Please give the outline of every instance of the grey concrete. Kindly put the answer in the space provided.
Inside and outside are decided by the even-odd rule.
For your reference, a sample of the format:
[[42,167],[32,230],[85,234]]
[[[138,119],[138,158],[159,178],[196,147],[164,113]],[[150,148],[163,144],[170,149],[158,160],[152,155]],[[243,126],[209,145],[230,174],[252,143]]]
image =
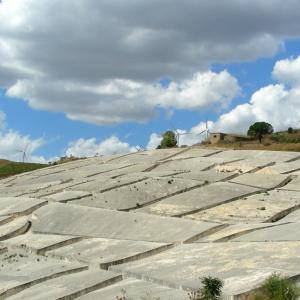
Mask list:
[[204,157],[208,156],[209,157],[213,157],[213,156],[223,150],[218,149],[206,149],[199,147],[190,147],[192,148],[188,148],[187,151],[184,152],[177,155],[170,159],[174,160],[191,158],[200,157]]
[[300,170],[300,158],[299,160],[293,161],[292,162],[276,163],[275,165],[264,168],[259,171],[258,172],[258,173],[265,174],[289,174],[294,172],[298,170]]
[[0,241],[6,240],[10,238],[14,237],[20,234],[23,234],[29,227],[28,217],[21,217],[13,220],[12,221],[0,226]]
[[230,182],[247,185],[256,187],[264,189],[273,189],[277,187],[286,183],[289,177],[288,175],[274,174],[243,174],[243,175],[236,177],[235,178],[230,180]]
[[70,187],[68,189],[77,191],[100,192],[130,184],[147,178],[147,174],[143,173],[136,173],[135,172],[136,176],[123,176],[113,179],[109,176],[99,175],[95,177],[88,182],[80,184],[77,184]]
[[47,251],[47,255],[71,260],[75,260],[106,269],[110,265],[123,263],[127,261],[132,261],[156,254],[168,248],[168,244],[164,243],[158,243],[126,240],[108,239],[92,238],[90,239],[85,239],[53,250]]
[[151,178],[146,180],[118,188],[99,194],[94,194],[93,196],[84,198],[73,202],[73,204],[86,206],[120,210],[125,210],[138,208],[144,205],[152,203],[162,198],[186,191],[188,189],[205,184],[202,182],[191,180],[163,178]]
[[[296,223],[294,223],[282,224],[278,226],[258,230],[244,235],[233,240],[233,241],[244,242],[253,242],[262,242],[271,241],[275,242],[284,241],[300,241],[300,222]],[[278,244],[273,244],[276,245]]]
[[93,300],[97,299],[110,300],[114,300],[118,297],[124,296],[131,300],[151,299],[170,300],[187,300],[187,293],[183,291],[179,290],[173,289],[152,283],[134,279],[126,279],[115,284],[99,290],[88,294],[78,298],[78,299],[83,300]]
[[161,215],[177,215],[190,214],[216,206],[220,205],[227,202],[233,201],[238,198],[257,192],[259,189],[242,185],[232,183],[228,183],[218,182],[198,188],[188,192],[168,198],[152,205],[139,209],[138,211]]
[[62,191],[64,192],[60,192],[43,197],[43,199],[47,200],[48,201],[53,201],[62,202],[76,200],[89,196],[93,196],[91,192],[83,191]]
[[65,235],[42,234],[38,234],[30,232],[26,232],[28,233],[20,235],[9,239],[2,242],[2,245],[17,248],[27,249],[34,253],[43,253],[48,250],[65,245],[67,245],[74,241],[74,242],[80,239],[77,237]]
[[79,271],[84,270],[84,266],[76,262],[71,262],[61,261],[45,257],[35,255],[18,251],[9,251],[0,255],[0,263],[1,267],[0,280],[1,283],[0,288],[0,297],[4,298],[8,296],[13,295],[27,288],[27,287],[47,280],[53,278]]
[[259,285],[262,281],[273,273],[278,272],[287,276],[300,275],[300,242],[293,241],[274,244],[270,242],[260,243],[202,243],[183,245],[149,258],[139,261],[111,267],[110,270],[120,272],[124,275],[143,279],[177,288],[199,288],[200,284],[199,277],[208,276],[212,276],[220,278],[224,281],[224,288],[223,290],[225,295],[234,295],[251,290]]
[[214,166],[215,163],[210,161],[203,158],[190,158],[192,159],[176,160],[172,160],[161,164],[154,169],[154,171],[190,171],[194,170],[201,171],[213,166]]
[[78,273],[66,275],[58,278],[51,279],[39,284],[33,286],[9,298],[12,300],[21,300],[25,299],[36,300],[46,300],[67,299],[67,297],[73,298],[81,295],[85,295],[90,292],[108,286],[121,280],[122,278],[121,276],[115,273],[110,272],[101,270],[93,271],[83,271]]
[[267,227],[278,226],[278,224],[270,223],[247,224],[243,224],[239,223],[241,224],[236,224],[230,225],[209,235],[199,239],[199,240],[195,241],[196,243],[217,242],[222,242],[229,241],[233,239],[248,233],[251,232],[262,229]]
[[25,197],[17,197],[19,198],[11,197],[1,197],[0,200],[0,216],[11,215],[23,215],[30,214],[31,212],[45,204],[46,202],[45,200],[41,200]]
[[205,181],[211,182],[226,181],[230,179],[237,174],[228,172],[229,173],[222,172],[218,172],[214,170],[208,170],[206,171],[194,171],[180,174],[172,176],[172,177],[177,178],[188,179],[192,180]]
[[282,190],[284,190],[299,191],[300,193],[300,176],[298,176],[295,178],[289,183],[283,187],[282,186]]
[[247,197],[243,197],[242,199],[228,203],[187,216],[185,217],[190,219],[221,222],[228,223],[249,223],[272,222],[279,220],[292,211],[300,207],[300,193],[290,192],[292,191],[274,190],[272,191],[257,194]]
[[[0,194],[13,197],[0,197],[0,283],[2,298],[8,296],[25,299],[48,299],[86,297],[90,299],[115,299],[123,286],[133,298],[145,297],[148,291],[154,296],[163,299],[187,299],[187,295],[181,288],[200,288],[200,277],[210,275],[225,279],[225,295],[240,294],[256,287],[270,274],[276,271],[288,276],[299,275],[300,238],[299,234],[300,188],[299,153],[288,152],[248,151],[203,148],[198,147],[144,151],[123,155],[90,158],[71,162],[11,177],[0,181]],[[115,279],[120,280],[118,269],[129,279],[115,283]],[[98,268],[115,270],[112,278]],[[84,205],[105,207],[110,209],[88,207]],[[165,217],[160,214],[178,217]]]
[[170,218],[137,213],[128,213],[102,209],[84,207],[76,205],[53,203],[36,211],[32,216],[33,223],[32,228],[33,232],[59,234],[116,239],[171,243],[182,242],[190,239],[210,229],[214,228],[217,224],[205,222],[196,222],[187,220]]

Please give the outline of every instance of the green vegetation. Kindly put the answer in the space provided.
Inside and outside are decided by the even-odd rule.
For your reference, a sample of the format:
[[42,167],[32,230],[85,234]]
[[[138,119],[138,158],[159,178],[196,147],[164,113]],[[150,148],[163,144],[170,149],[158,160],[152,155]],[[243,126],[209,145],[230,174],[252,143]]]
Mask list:
[[49,166],[47,164],[27,163],[17,162],[13,162],[5,160],[1,160],[0,165],[0,178],[4,178],[10,176],[18,174],[25,172],[27,172]]
[[248,136],[259,137],[260,135],[271,134],[272,134],[274,130],[272,125],[268,123],[264,122],[257,122],[253,124],[249,127],[247,134]]
[[172,131],[167,131],[163,134],[161,142],[161,144],[156,148],[160,149],[171,148],[176,146],[177,144],[177,140],[174,132]]
[[255,294],[255,300],[297,300],[300,295],[299,290],[299,288],[297,288],[296,284],[287,278],[283,277],[282,277],[278,274],[274,274],[265,280],[265,281],[259,289]]
[[209,276],[207,277],[203,277],[201,280],[203,287],[197,291],[191,292],[188,295],[190,300],[216,300],[221,299],[222,290],[223,286],[223,281],[217,278],[216,278]]
[[290,128],[289,128],[287,132],[278,132],[274,133],[271,137],[271,140],[278,143],[300,143],[300,132],[299,128],[298,130]]

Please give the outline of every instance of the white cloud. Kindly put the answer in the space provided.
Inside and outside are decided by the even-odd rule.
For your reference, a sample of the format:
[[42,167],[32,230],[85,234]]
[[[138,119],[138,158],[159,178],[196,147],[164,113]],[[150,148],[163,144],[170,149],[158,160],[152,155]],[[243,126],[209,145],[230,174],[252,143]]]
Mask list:
[[[97,124],[110,124],[128,121],[136,121],[141,122],[146,121],[155,116],[155,107],[161,107],[168,110],[173,108],[180,109],[191,109],[198,110],[204,107],[213,106],[218,104],[218,107],[226,107],[234,97],[238,95],[239,91],[238,81],[225,70],[219,73],[215,73],[210,71],[195,74],[192,79],[184,80],[179,83],[172,82],[168,87],[164,87],[159,84],[154,85],[139,81],[119,79],[111,80],[105,82],[98,85],[83,85],[64,82],[46,83],[42,81],[24,80],[19,80],[7,90],[7,95],[13,97],[22,98],[26,100],[32,108],[43,109],[50,111],[64,111],[70,119],[76,120],[80,120]],[[84,103],[78,98],[86,96]]]
[[28,136],[21,136],[18,132],[11,130],[4,132],[0,132],[0,158],[15,161],[23,161],[23,152],[26,148],[26,153],[25,162],[32,162],[45,163],[46,161],[44,157],[35,155],[34,152],[44,144],[44,141],[41,139],[32,139]]
[[296,57],[298,58],[293,58],[277,61],[274,67],[273,74],[274,78],[278,80],[283,83],[286,83],[294,85],[300,85],[300,56]]
[[128,143],[120,141],[118,137],[112,136],[105,140],[98,142],[95,138],[85,139],[81,138],[77,140],[70,143],[68,148],[66,152],[67,157],[72,155],[76,157],[89,157],[97,155],[101,155],[122,154],[137,151],[137,146],[135,147],[130,146]]
[[152,149],[156,149],[156,147],[160,144],[162,137],[162,136],[156,133],[152,133],[150,136],[148,143],[146,147],[146,149],[150,150]]
[[[108,124],[132,121],[143,122],[147,121],[156,115],[155,107],[195,110],[217,104],[224,108],[238,92],[237,81],[225,71],[220,73],[206,72],[212,63],[248,61],[265,56],[271,56],[282,47],[285,39],[299,36],[299,20],[300,1],[286,0],[283,9],[281,0],[262,1],[258,0],[249,1],[231,0],[190,1],[174,0],[134,0],[127,2],[116,0],[105,1],[91,0],[65,1],[53,0],[3,0],[0,9],[0,87],[8,90],[7,95],[24,99],[32,108],[66,113],[68,118],[98,124]],[[166,89],[153,84],[162,78],[172,78],[172,84]]]
[[44,142],[42,138],[37,139],[33,139],[29,136],[25,136],[11,129],[7,128],[6,120],[6,116],[4,112],[0,111],[0,159],[6,159],[14,161],[23,161],[23,152],[26,151],[26,162],[32,162],[45,163],[46,161],[44,157],[35,155],[34,152],[44,144]]
[[[259,89],[252,96],[248,103],[238,105],[230,111],[221,115],[215,122],[208,122],[208,127],[211,132],[221,132],[246,134],[250,125],[257,121],[265,121],[273,125],[275,131],[286,130],[290,127],[299,128],[300,126],[300,68],[298,73],[300,56],[294,59],[282,60],[277,62],[272,73],[275,78],[281,81],[277,84],[272,84]],[[180,141],[180,145],[191,145],[199,142],[204,138],[203,134],[199,135],[205,128],[205,123],[201,121],[198,125],[187,131],[179,129],[176,130],[181,132]],[[153,148],[158,145],[155,132],[150,136],[149,144]],[[284,83],[290,83],[289,87],[285,86]]]

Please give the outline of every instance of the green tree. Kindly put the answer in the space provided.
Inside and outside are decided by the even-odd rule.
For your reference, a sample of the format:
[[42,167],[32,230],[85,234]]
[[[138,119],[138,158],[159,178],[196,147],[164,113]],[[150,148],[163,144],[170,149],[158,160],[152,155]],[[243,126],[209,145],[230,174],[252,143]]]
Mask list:
[[223,285],[223,281],[218,278],[216,278],[208,276],[209,277],[206,277],[202,278],[201,283],[203,284],[202,293],[202,299],[205,300],[215,300],[220,299],[222,292]]
[[287,278],[283,277],[282,277],[278,274],[275,273],[265,280],[265,281],[255,295],[255,300],[294,300],[298,299],[299,295],[299,289],[294,282],[293,282]]
[[249,127],[247,134],[249,136],[256,136],[268,134],[272,134],[274,130],[273,131],[273,127],[271,124],[264,122],[257,122],[253,124]]
[[172,131],[167,131],[163,134],[160,146],[160,148],[171,148],[176,146],[177,144],[177,140],[174,132]]

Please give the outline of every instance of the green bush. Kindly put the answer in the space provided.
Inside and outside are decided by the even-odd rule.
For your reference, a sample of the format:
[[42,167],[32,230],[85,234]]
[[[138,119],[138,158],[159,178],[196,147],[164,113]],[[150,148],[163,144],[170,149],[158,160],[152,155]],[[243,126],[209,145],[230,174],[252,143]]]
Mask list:
[[216,278],[209,276],[208,277],[204,277],[200,280],[203,286],[202,288],[196,291],[190,292],[188,295],[190,300],[217,300],[221,298],[222,291],[223,285],[223,281],[217,278]]
[[271,124],[264,122],[257,122],[253,124],[249,127],[247,134],[249,136],[253,136],[251,137],[262,135],[268,134],[272,134],[274,130],[273,131],[273,127]]
[[177,144],[177,140],[174,132],[172,131],[166,131],[163,135],[160,146],[161,147],[157,149],[163,148],[161,149],[167,148],[171,148],[176,146]]
[[255,300],[297,300],[300,294],[299,293],[299,289],[294,282],[293,282],[287,278],[283,277],[282,277],[278,274],[274,274],[265,280],[265,281],[259,289],[259,290],[255,295]]

